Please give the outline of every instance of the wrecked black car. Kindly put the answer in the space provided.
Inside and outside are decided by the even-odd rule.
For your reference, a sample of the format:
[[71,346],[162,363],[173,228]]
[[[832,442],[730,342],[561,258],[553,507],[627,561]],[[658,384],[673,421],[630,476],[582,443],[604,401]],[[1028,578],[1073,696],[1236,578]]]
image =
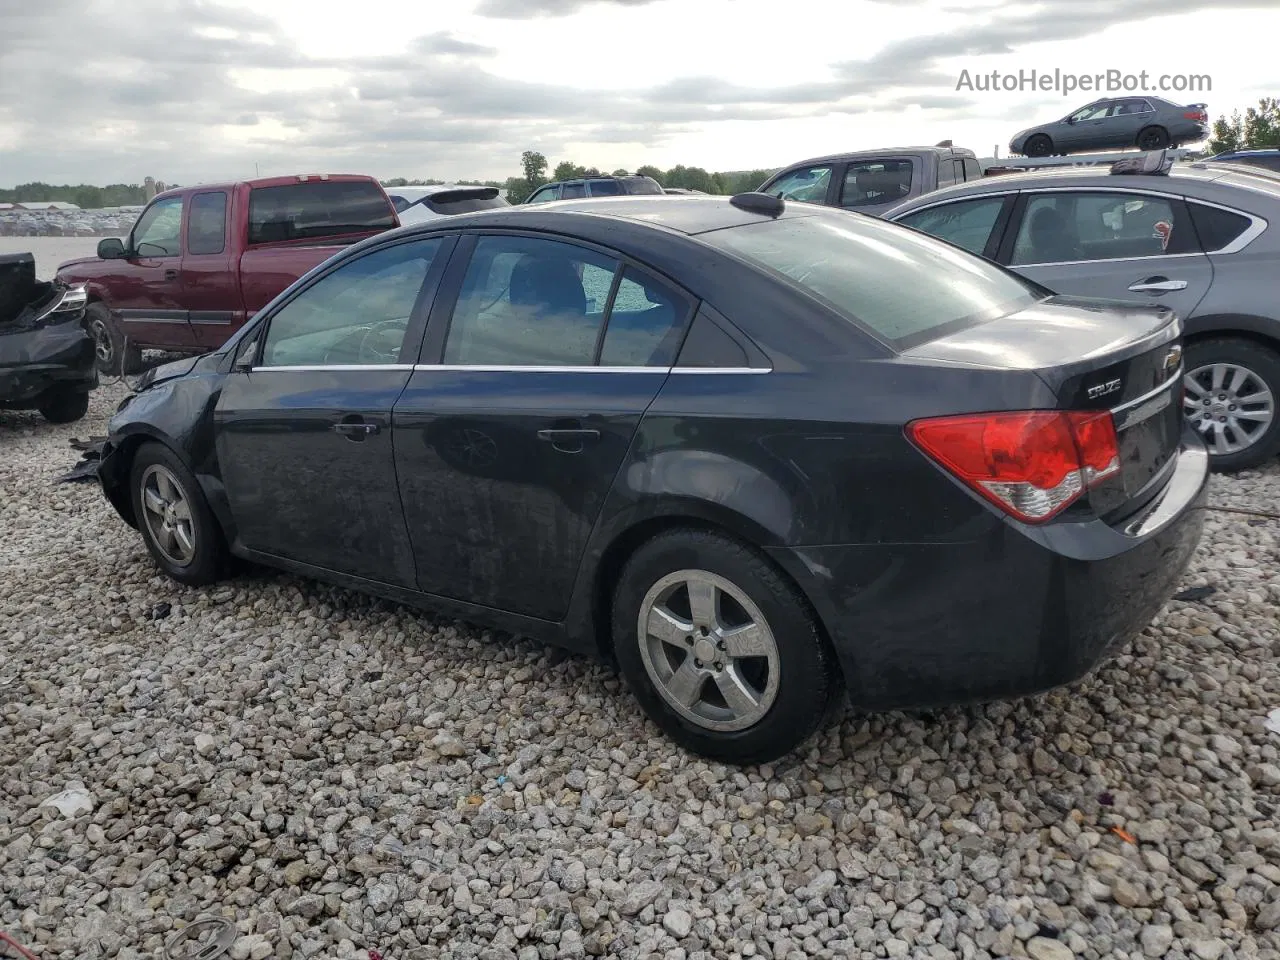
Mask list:
[[69,423],[80,419],[87,413],[89,393],[98,384],[94,342],[85,328],[86,293],[82,287],[36,280],[34,255],[25,253],[0,256],[0,409],[37,410],[52,423]]

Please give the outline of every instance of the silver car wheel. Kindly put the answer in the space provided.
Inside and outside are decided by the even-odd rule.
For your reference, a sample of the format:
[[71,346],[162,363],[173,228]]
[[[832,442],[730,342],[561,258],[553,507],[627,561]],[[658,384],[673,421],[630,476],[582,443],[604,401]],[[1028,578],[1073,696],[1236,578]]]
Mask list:
[[140,479],[144,521],[152,541],[165,559],[176,566],[183,567],[190,565],[196,556],[196,533],[189,501],[177,477],[166,466],[154,464],[147,468]]
[[1211,363],[1193,369],[1184,376],[1184,413],[1202,435],[1212,454],[1221,455],[1237,453],[1253,445],[1267,432],[1275,416],[1275,399],[1265,381],[1251,370],[1235,363]]
[[99,361],[104,364],[109,364],[113,356],[113,348],[109,332],[105,321],[97,317],[93,317],[88,324],[88,330],[95,345],[95,352]]
[[639,609],[638,634],[643,664],[659,695],[681,716],[704,729],[721,732],[741,731],[756,724],[768,713],[778,695],[780,659],[775,638],[761,611],[739,587],[721,576],[702,570],[681,570],[663,577],[647,592]]

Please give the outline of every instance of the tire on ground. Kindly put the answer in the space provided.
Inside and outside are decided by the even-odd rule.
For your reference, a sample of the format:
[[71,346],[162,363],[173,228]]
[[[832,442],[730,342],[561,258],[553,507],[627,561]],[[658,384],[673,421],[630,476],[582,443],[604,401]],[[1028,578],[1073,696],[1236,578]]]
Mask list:
[[[1230,336],[1196,340],[1187,345],[1184,360],[1184,369],[1188,375],[1196,369],[1217,363],[1231,364],[1248,370],[1270,390],[1272,419],[1264,433],[1240,452],[1211,456],[1211,465],[1215,471],[1230,472],[1257,466],[1270,460],[1280,453],[1280,352],[1254,340]],[[1192,393],[1188,391],[1188,399],[1192,399]]]
[[[195,477],[174,451],[158,441],[148,441],[138,448],[131,463],[129,479],[131,501],[138,526],[148,550],[160,568],[172,579],[190,586],[203,586],[220,580],[228,570],[229,556],[223,535]],[[191,527],[195,547],[192,559],[187,564],[178,564],[166,557],[156,540],[143,503],[143,481],[148,469],[154,465],[162,466],[172,475],[190,509]]]

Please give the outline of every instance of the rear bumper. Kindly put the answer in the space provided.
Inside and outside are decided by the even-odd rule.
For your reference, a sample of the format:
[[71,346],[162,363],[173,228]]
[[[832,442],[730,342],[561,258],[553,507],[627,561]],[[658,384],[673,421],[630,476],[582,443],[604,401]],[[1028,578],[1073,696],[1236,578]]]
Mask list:
[[992,522],[965,543],[862,545],[775,549],[774,556],[800,580],[826,627],[841,662],[853,703],[871,709],[918,708],[1017,697],[1042,692],[1080,679],[1150,622],[1174,591],[1201,538],[1209,473],[1207,452],[1188,427],[1174,472],[1165,490],[1121,531],[1098,520],[1031,528],[992,516]]

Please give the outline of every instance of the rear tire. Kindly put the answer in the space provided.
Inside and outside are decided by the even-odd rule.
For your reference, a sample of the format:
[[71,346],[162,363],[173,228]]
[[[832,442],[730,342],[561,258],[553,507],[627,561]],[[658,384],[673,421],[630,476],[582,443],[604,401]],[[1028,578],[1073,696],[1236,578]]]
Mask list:
[[1029,138],[1024,146],[1024,154],[1029,157],[1037,158],[1050,156],[1054,147],[1050,138],[1044,134],[1036,134]]
[[787,578],[757,552],[720,534],[683,529],[661,534],[640,547],[625,565],[615,590],[612,615],[613,646],[623,677],[649,717],[677,744],[706,758],[734,764],[766,763],[786,755],[806,741],[833,715],[844,686],[839,667],[806,600]]
[[1225,337],[1195,341],[1186,346],[1184,411],[1209,446],[1211,467],[1216,471],[1232,472],[1257,466],[1274,458],[1280,450],[1280,352],[1254,341],[1241,338]]
[[135,345],[128,343],[114,316],[105,304],[98,302],[88,305],[85,314],[86,328],[95,342],[96,362],[99,372],[107,376],[134,375],[142,370],[141,350]]
[[64,390],[47,394],[41,401],[38,407],[40,413],[49,423],[62,424],[76,422],[86,415],[89,403],[89,397],[87,392]]
[[204,586],[220,580],[227,572],[229,556],[222,533],[193,474],[172,450],[159,442],[146,442],[136,451],[130,471],[130,495],[138,528],[149,551],[160,568],[172,579],[190,586]]
[[1136,145],[1142,150],[1153,150],[1164,149],[1170,145],[1169,134],[1165,128],[1157,126],[1153,126],[1142,129],[1137,138]]

